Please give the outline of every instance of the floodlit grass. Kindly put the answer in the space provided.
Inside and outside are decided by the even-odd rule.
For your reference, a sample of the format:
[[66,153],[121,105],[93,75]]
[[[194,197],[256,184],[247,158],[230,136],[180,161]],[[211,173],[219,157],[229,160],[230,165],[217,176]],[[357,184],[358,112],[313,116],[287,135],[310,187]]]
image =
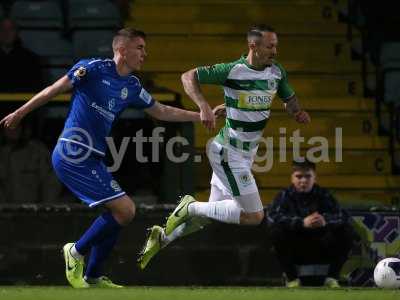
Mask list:
[[284,300],[288,299],[299,300],[339,300],[343,299],[356,300],[373,300],[400,299],[400,290],[385,290],[374,288],[354,289],[356,288],[346,288],[335,290],[331,290],[319,288],[303,288],[290,290],[285,288],[253,287],[219,287],[215,288],[195,287],[181,288],[183,287],[129,287],[122,289],[92,289],[78,290],[67,287],[14,287],[4,286],[0,288],[0,300],[73,300],[79,299],[92,300],[133,299],[138,300],[198,300],[202,299],[217,300]]

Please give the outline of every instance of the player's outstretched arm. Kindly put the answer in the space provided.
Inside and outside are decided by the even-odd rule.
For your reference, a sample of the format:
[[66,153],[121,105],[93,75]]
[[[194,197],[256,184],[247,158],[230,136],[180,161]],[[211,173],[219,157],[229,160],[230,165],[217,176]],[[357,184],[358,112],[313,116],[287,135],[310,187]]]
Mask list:
[[215,117],[212,110],[210,106],[206,100],[200,89],[200,86],[196,74],[196,69],[192,69],[182,74],[181,79],[184,89],[187,95],[197,104],[200,109],[200,115],[201,121],[204,126],[209,129],[215,129]]
[[190,111],[162,104],[156,101],[155,104],[149,108],[144,110],[146,113],[159,120],[173,122],[200,122],[200,115],[198,112]]
[[288,113],[293,116],[298,123],[303,123],[305,124],[311,122],[311,118],[307,112],[301,109],[299,102],[296,96],[294,95],[285,103],[285,107]]
[[12,113],[3,118],[0,122],[0,127],[3,126],[7,128],[13,128],[17,127],[21,120],[29,113],[35,109],[47,103],[51,99],[56,96],[71,89],[73,85],[67,76],[64,76],[51,85],[47,87],[30,99],[29,101]]

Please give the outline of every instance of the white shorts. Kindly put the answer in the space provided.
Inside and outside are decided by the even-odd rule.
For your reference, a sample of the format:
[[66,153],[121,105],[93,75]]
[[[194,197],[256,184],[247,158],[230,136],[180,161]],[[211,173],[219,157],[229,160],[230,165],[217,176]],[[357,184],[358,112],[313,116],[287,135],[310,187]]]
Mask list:
[[245,211],[259,211],[263,208],[256,183],[253,174],[251,173],[251,169],[253,162],[253,154],[241,152],[240,151],[224,147],[220,144],[214,141],[210,145],[207,153],[210,164],[213,170],[211,184],[217,187],[221,190],[223,194],[231,198],[239,201],[241,203],[245,201],[246,205],[242,205]]

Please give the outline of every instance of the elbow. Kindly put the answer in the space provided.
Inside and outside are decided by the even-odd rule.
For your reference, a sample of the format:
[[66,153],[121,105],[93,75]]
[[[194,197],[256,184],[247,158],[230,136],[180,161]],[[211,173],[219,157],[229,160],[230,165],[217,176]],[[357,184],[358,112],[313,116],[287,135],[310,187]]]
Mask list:
[[180,76],[181,79],[181,82],[184,83],[186,81],[187,73],[186,71],[185,73],[181,74],[181,78]]
[[193,75],[195,71],[194,69],[187,71],[181,75],[181,79],[182,83],[186,82],[192,78],[193,78]]
[[193,81],[194,82],[196,79],[196,69],[192,69],[186,72],[181,75],[181,81],[184,88],[185,92],[187,92]]
[[188,78],[188,73],[189,71],[186,72],[181,75],[181,80],[183,87],[186,93],[187,90]]

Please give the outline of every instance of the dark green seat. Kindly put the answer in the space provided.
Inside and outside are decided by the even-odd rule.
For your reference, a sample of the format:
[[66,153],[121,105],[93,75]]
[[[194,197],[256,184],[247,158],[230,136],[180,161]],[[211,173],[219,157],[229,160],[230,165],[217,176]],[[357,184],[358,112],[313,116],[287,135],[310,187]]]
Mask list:
[[48,66],[69,66],[73,63],[72,57],[73,55],[71,42],[70,42],[62,37],[59,31],[27,30],[21,30],[20,35],[24,45],[32,51],[39,55],[42,59],[43,65]]
[[73,48],[74,58],[77,59],[88,57],[113,57],[112,47],[112,43],[114,32],[109,30],[81,30],[74,32],[73,37]]
[[118,8],[109,1],[103,0],[92,1],[70,0],[68,9],[69,13],[68,20],[68,24],[70,29],[84,29],[115,28],[120,27],[122,23]]
[[400,42],[387,42],[381,45],[380,61],[383,74],[384,84],[384,101],[387,103],[393,103],[400,106],[400,91],[399,87],[400,77]]
[[63,28],[63,16],[60,5],[55,1],[16,1],[11,8],[10,14],[11,18],[15,20],[20,27],[25,28]]

